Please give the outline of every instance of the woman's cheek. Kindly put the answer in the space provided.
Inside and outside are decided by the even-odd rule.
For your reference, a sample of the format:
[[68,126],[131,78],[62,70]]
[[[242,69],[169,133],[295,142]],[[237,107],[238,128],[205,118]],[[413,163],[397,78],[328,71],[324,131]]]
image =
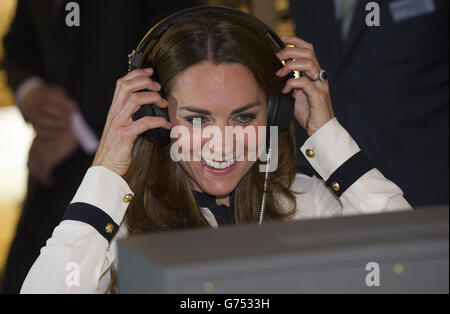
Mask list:
[[265,123],[261,123],[255,126],[256,130],[255,138],[252,139],[251,148],[252,156],[254,159],[251,160],[257,161],[266,148],[266,142],[267,126]]
[[192,159],[191,152],[192,135],[190,129],[180,124],[175,124],[171,130],[171,138],[172,140],[170,149],[172,160],[176,162],[183,160],[184,161],[189,161]]

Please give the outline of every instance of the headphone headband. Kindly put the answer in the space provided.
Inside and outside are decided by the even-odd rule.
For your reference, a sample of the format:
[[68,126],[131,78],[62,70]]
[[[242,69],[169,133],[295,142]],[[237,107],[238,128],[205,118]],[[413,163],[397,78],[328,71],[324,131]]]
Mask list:
[[269,34],[276,43],[283,49],[284,44],[277,34],[268,26],[260,20],[253,16],[244,12],[229,8],[212,6],[199,6],[197,7],[191,8],[180,11],[162,20],[151,28],[141,41],[136,49],[129,56],[129,72],[135,69],[141,67],[144,58],[144,51],[151,40],[157,40],[161,38],[168,29],[186,19],[192,17],[204,15],[222,14],[245,17],[250,20],[267,34]]

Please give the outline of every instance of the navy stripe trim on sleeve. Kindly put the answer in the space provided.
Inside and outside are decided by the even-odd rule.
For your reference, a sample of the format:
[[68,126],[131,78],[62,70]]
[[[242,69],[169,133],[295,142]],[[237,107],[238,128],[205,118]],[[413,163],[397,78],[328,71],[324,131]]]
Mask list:
[[72,203],[67,206],[65,213],[61,221],[67,220],[71,220],[78,221],[86,223],[90,225],[94,228],[109,242],[110,242],[118,231],[119,227],[110,216],[100,209],[92,205],[85,203]]
[[333,192],[337,197],[341,197],[342,194],[361,177],[366,173],[374,168],[373,165],[361,150],[350,158],[335,171],[326,182],[326,184]]

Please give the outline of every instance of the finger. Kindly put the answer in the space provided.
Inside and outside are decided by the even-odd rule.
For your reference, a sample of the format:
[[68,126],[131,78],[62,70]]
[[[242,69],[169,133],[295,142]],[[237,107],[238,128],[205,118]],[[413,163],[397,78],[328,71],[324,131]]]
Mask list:
[[136,69],[128,73],[121,79],[118,80],[122,80],[125,81],[130,80],[138,77],[145,76],[150,76],[154,74],[154,69],[152,68],[142,68],[144,69],[138,68],[140,69]]
[[159,91],[161,88],[160,84],[154,81],[147,77],[140,76],[129,80],[124,81],[120,86],[115,103],[116,104],[115,109],[120,111],[120,110],[126,102],[129,97],[134,93],[138,91],[146,89],[150,91]]
[[47,117],[54,120],[59,120],[62,122],[66,123],[70,121],[70,118],[73,113],[73,111],[67,111],[59,105],[61,104],[53,103],[46,103],[45,105],[41,106],[37,112],[36,113],[37,118],[35,119],[40,119],[43,117]]
[[296,71],[305,72],[308,77],[312,77],[316,75],[316,74],[320,72],[320,68],[312,59],[308,59],[302,58],[294,61],[289,62],[281,69],[276,73],[278,76],[283,77],[294,71]]
[[154,74],[154,69],[152,68],[147,68],[143,69],[136,69],[128,73],[124,76],[118,79],[116,83],[116,87],[114,95],[113,99],[114,98],[115,98],[119,90],[119,89],[123,82],[139,77],[145,76],[148,77]]
[[153,92],[137,92],[130,96],[127,102],[122,109],[118,117],[123,124],[128,124],[131,120],[131,116],[137,111],[140,106],[147,104],[155,104],[161,108],[167,108],[168,103],[159,93]]
[[46,96],[44,96],[45,102],[45,103],[54,105],[55,103],[57,106],[57,108],[64,112],[71,112],[77,109],[78,108],[78,104],[72,99],[68,96],[65,90],[59,86],[55,85],[51,85],[47,88],[48,92]]
[[43,116],[39,116],[39,118],[34,121],[34,125],[33,126],[38,130],[46,129],[50,131],[57,132],[57,131],[66,130],[70,128],[70,124],[66,120],[54,119],[47,116],[41,115]]
[[32,122],[37,125],[40,125],[46,127],[62,128],[66,128],[69,126],[70,122],[70,116],[66,114],[65,116],[49,114],[47,111],[42,111],[38,113],[35,116],[34,120]]
[[32,117],[29,118],[30,122],[34,125],[46,121],[45,123],[47,126],[50,122],[50,124],[63,125],[67,125],[70,121],[70,115],[61,112],[53,109],[45,108],[40,108],[40,110],[34,113]]
[[36,133],[41,139],[46,141],[49,140],[49,141],[54,140],[54,139],[58,134],[62,130],[56,130],[52,128],[35,128]]
[[[151,81],[148,77],[154,74],[154,70],[151,68],[147,68],[143,69],[137,69],[129,73],[123,77],[117,80],[116,88],[114,94],[113,101],[108,112],[107,119],[105,124],[104,131],[106,131],[109,129],[111,122],[119,113],[124,103],[129,96],[131,92],[127,93],[124,89],[124,85],[131,84],[129,81],[132,81],[138,78],[146,78]],[[159,84],[153,85],[149,82],[149,88],[155,87],[156,92],[161,88]]]
[[323,97],[327,94],[320,90],[317,85],[312,82],[306,77],[301,78],[288,80],[284,89],[283,88],[283,93],[287,94],[288,93],[296,89],[300,89],[306,94],[309,99],[310,105],[314,107],[314,104],[319,103],[323,100]]
[[151,129],[162,128],[169,130],[172,128],[171,123],[164,118],[160,117],[156,117],[146,116],[132,123],[128,126],[121,129],[122,136],[131,141],[133,141],[141,134]]
[[77,110],[78,108],[78,104],[73,100],[67,97],[65,97],[61,99],[59,103],[61,107],[62,107],[64,111],[70,114]]
[[313,51],[309,49],[304,48],[290,47],[286,47],[280,51],[276,54],[280,61],[283,61],[291,59],[311,59],[318,65],[320,64],[319,63]]
[[304,48],[311,50],[314,50],[313,45],[310,43],[305,41],[298,37],[294,36],[282,36],[281,39],[286,45],[294,45],[295,47]]

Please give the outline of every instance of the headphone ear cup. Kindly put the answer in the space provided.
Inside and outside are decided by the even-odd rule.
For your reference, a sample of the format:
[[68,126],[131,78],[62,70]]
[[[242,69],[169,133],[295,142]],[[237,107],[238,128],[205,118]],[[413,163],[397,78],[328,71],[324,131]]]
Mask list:
[[279,132],[283,131],[289,128],[291,124],[294,114],[295,102],[295,98],[290,95],[278,95],[274,96],[267,96],[268,113],[267,118],[268,116],[267,126],[277,126]]
[[276,118],[278,110],[278,97],[276,96],[268,96],[267,99],[267,125],[268,127],[276,125],[275,124]]
[[[146,105],[142,105],[138,111],[132,115],[132,120],[136,121],[146,116],[151,116],[160,117],[164,118],[169,121],[169,117],[167,108],[161,108],[154,104],[148,104]],[[146,137],[149,141],[154,141],[158,142],[161,146],[165,146],[170,144],[171,140],[170,135],[171,131],[163,128],[157,128],[149,130],[144,133]]]
[[294,116],[295,102],[295,98],[290,94],[286,95],[280,95],[279,98],[279,106],[277,119],[277,123],[279,127],[279,130],[282,131],[289,129],[293,120]]

